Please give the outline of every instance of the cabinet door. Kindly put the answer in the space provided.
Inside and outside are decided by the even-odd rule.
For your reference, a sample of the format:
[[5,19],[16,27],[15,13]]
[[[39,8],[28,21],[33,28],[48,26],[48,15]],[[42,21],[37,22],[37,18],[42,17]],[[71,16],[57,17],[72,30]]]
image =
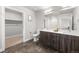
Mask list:
[[50,48],[51,46],[51,45],[52,33],[49,32],[48,35],[47,44]]
[[59,41],[59,47],[60,45],[59,50],[61,52],[63,52],[64,48],[64,37],[63,36],[65,35],[60,34]]
[[50,43],[51,47],[55,49],[56,49],[56,35],[57,34],[53,33],[49,36],[51,36]]
[[40,41],[39,39],[40,43],[42,43],[43,45],[47,45],[48,39],[48,33],[46,32],[42,32],[41,30],[40,35]]
[[50,39],[49,38],[50,42],[50,47],[55,49],[58,50],[59,48],[59,35],[55,33],[51,33],[50,35],[49,33]]
[[45,33],[41,31],[40,34],[40,40],[39,40],[41,44],[44,44],[44,35]]
[[59,50],[62,52],[66,53],[67,52],[71,52],[71,36],[67,35],[62,34],[64,35],[62,35],[61,33],[60,38],[60,46]]
[[59,43],[59,40],[60,36],[58,33],[56,36],[56,49],[59,50],[59,45],[60,47]]
[[67,39],[68,37],[66,35],[62,34],[60,34],[60,39],[59,37],[60,41],[59,43],[60,43],[59,51],[60,49],[60,51],[65,53],[67,49]]
[[79,52],[79,37],[77,36],[72,36],[72,44],[71,49],[72,47],[72,52]]
[[48,36],[48,37],[50,48],[54,48],[54,41],[55,37],[53,33],[49,33]]
[[64,52],[71,52],[71,36],[69,35],[65,35],[64,38],[64,48],[63,46]]

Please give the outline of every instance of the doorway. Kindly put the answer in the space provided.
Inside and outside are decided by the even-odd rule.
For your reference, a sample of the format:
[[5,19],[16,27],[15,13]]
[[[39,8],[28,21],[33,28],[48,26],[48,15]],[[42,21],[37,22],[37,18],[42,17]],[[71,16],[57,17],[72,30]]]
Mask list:
[[5,49],[6,49],[10,47],[18,44],[23,42],[23,20],[22,13],[11,9],[5,8]]

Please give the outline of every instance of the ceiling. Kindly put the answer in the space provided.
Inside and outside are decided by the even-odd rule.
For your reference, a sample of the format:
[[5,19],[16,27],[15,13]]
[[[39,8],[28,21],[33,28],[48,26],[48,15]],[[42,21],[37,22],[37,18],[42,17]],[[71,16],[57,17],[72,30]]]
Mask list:
[[[60,13],[67,12],[72,12],[74,7],[70,6],[26,6],[26,8],[28,8],[36,12],[37,11],[41,11],[45,13],[45,14],[51,12],[51,11],[56,13],[60,11],[64,11]],[[67,10],[67,11],[66,12],[66,10]]]
[[47,9],[52,8],[54,10],[58,10],[66,8],[69,8],[73,6],[25,6],[28,8],[34,11],[46,10]]
[[25,6],[28,8],[34,11],[40,11],[45,10],[50,8],[55,9],[62,9],[62,7],[60,6]]

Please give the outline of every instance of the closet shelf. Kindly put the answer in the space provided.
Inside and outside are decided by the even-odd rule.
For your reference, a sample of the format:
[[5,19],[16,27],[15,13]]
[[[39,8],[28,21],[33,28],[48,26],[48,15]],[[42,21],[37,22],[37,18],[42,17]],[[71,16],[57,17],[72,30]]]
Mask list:
[[10,20],[5,20],[5,24],[22,24],[22,21]]

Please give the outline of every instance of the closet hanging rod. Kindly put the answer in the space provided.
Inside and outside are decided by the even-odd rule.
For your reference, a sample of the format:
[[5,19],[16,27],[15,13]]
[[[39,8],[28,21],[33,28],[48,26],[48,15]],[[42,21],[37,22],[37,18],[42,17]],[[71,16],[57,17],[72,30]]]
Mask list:
[[10,21],[21,21],[22,23],[22,20],[17,20],[9,19],[5,19],[6,22],[7,20]]

